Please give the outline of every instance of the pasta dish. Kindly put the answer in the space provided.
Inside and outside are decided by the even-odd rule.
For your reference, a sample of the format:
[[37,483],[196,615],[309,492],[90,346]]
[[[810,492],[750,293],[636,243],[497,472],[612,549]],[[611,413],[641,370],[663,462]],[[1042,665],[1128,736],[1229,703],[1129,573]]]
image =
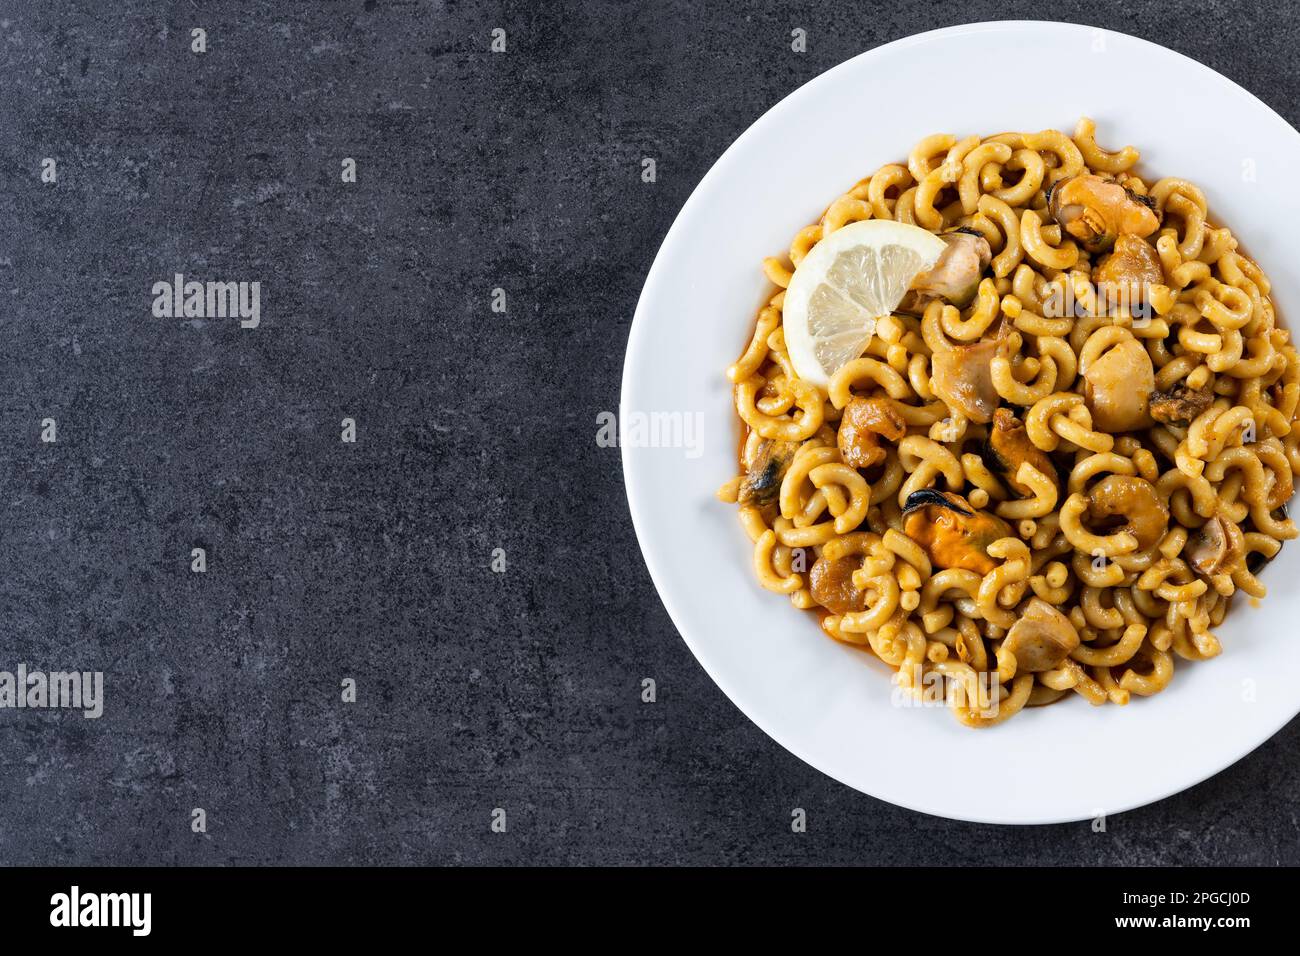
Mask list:
[[1222,652],[1216,632],[1238,593],[1264,598],[1258,571],[1298,531],[1285,513],[1300,466],[1298,354],[1278,322],[1267,278],[1226,227],[1214,224],[1202,189],[1185,179],[1139,177],[1137,149],[1104,150],[1086,117],[1070,136],[1056,130],[967,137],[928,135],[901,163],[885,165],[829,204],[819,221],[797,232],[786,256],[764,260],[764,273],[778,289],[759,311],[748,347],[728,372],[741,425],[738,472],[717,494],[738,507],[759,584],[816,615],[829,638],[864,649],[894,669],[899,694],[943,704],[966,726],[991,727],[1023,710],[1077,694],[1095,706],[1158,693],[1170,683],[1177,661],[1203,661]]

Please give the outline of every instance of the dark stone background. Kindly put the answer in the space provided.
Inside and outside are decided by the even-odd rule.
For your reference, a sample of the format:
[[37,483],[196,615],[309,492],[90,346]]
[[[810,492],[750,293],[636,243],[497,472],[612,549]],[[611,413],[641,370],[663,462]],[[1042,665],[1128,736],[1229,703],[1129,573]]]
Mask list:
[[[909,34],[961,21],[1043,15],[1043,4],[1021,2],[443,3],[389,2],[66,3],[2,0],[0,13],[0,545],[0,666],[106,671],[106,715],[0,710],[0,863],[19,863],[1259,863],[1300,863],[1300,727],[1295,723],[1232,769],[1178,797],[1111,819],[1104,835],[1085,825],[1003,829],[957,824],[884,805],[821,776],[769,740],[721,695],[676,635],[645,572],[625,506],[618,451],[595,446],[595,414],[617,408],[625,338],[640,286],[662,235],[708,166],[749,123],[796,86],[860,51]],[[1289,4],[1064,2],[1051,15],[1143,35],[1203,61],[1253,91],[1294,123],[1300,118],[1297,31]],[[263,282],[262,327],[151,318],[150,286],[174,274]],[[977,79],[1005,97],[1016,82],[1011,69]],[[359,421],[357,445],[338,441],[343,416]],[[339,182],[342,157],[358,159],[359,183]],[[792,806],[808,809],[810,831],[790,833]],[[191,54],[189,29],[206,28],[210,51]],[[807,54],[789,52],[793,26],[809,30]],[[208,549],[207,574],[188,571],[193,546]],[[639,702],[642,677],[658,680],[659,703]],[[658,159],[659,182],[640,182],[641,157]],[[489,832],[492,807],[508,809],[508,833]],[[58,419],[57,444],[37,440],[43,417]],[[489,54],[489,32],[506,28],[509,52]],[[58,160],[58,184],[40,183],[41,158]],[[359,703],[340,702],[340,680],[358,680]],[[207,809],[209,833],[191,833],[191,808]],[[507,289],[508,314],[489,311],[492,288]],[[494,547],[507,551],[507,574],[488,570]]]

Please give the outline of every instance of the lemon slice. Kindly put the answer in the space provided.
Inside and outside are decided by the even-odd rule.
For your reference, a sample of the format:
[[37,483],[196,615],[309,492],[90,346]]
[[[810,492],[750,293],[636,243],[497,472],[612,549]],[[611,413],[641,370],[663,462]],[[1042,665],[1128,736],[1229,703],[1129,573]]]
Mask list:
[[903,298],[916,275],[933,266],[947,245],[940,237],[920,227],[892,221],[875,219],[857,222],[839,229],[813,247],[795,271],[784,300],[783,323],[788,354],[800,379],[823,387],[837,370],[863,353],[870,341],[878,318],[889,315]]

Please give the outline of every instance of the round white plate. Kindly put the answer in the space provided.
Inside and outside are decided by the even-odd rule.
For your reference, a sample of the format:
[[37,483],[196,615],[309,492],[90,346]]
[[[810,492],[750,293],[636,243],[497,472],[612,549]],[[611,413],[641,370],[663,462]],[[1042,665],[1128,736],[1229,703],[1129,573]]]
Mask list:
[[771,293],[759,266],[763,257],[783,251],[797,230],[815,220],[831,200],[884,163],[902,161],[913,144],[927,133],[988,134],[1006,130],[1071,129],[1082,114],[1097,120],[1099,142],[1112,149],[1132,143],[1144,154],[1139,173],[1188,177],[1206,192],[1214,221],[1228,225],[1271,277],[1280,315],[1300,315],[1300,278],[1291,262],[1300,203],[1292,172],[1300,163],[1300,134],[1255,97],[1201,64],[1143,40],[1090,27],[1046,22],[995,22],[942,29],[890,43],[832,69],[791,94],[754,123],[718,160],[681,211],[650,270],[631,329],[622,388],[623,462],[631,513],[650,573],[673,621],[702,666],[745,714],[790,752],[843,783],[900,806],[957,819],[1013,824],[1063,822],[1119,812],[1174,794],[1223,769],[1269,738],[1300,710],[1300,541],[1288,545],[1262,575],[1271,592],[1257,609],[1241,595],[1219,633],[1225,653],[1203,664],[1178,661],[1171,687],[1153,698],[1095,708],[1078,698],[1025,712],[995,729],[961,727],[944,708],[897,707],[886,666],[821,634],[814,617],[758,586],[751,569],[751,547],[732,506],[714,500],[715,488],[734,474],[738,433],[725,368],[739,355],[751,331],[757,306]]

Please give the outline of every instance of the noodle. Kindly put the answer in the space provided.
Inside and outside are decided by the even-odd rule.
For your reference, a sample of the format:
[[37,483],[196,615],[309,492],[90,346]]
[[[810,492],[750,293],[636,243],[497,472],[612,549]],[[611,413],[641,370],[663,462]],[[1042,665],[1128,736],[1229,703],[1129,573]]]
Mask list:
[[[985,727],[1073,692],[1096,705],[1157,693],[1170,683],[1176,660],[1204,660],[1221,652],[1216,629],[1238,590],[1263,597],[1257,570],[1298,532],[1284,511],[1300,467],[1300,362],[1276,316],[1268,279],[1225,228],[1212,227],[1204,193],[1186,179],[1143,180],[1134,174],[1137,149],[1104,150],[1086,117],[1071,137],[1054,130],[980,137],[930,136],[831,203],[821,221],[798,232],[786,257],[766,260],[763,271],[780,289],[762,309],[743,355],[729,371],[744,435],[738,470],[718,496],[739,504],[760,585],[817,614],[826,635],[873,654],[896,669],[900,686],[917,695],[935,679],[949,682],[948,704],[962,724]],[[808,252],[838,229],[873,217],[912,224],[985,253],[967,301],[912,295],[879,321],[864,354],[834,371],[825,387],[798,377],[785,346],[784,292]]]

